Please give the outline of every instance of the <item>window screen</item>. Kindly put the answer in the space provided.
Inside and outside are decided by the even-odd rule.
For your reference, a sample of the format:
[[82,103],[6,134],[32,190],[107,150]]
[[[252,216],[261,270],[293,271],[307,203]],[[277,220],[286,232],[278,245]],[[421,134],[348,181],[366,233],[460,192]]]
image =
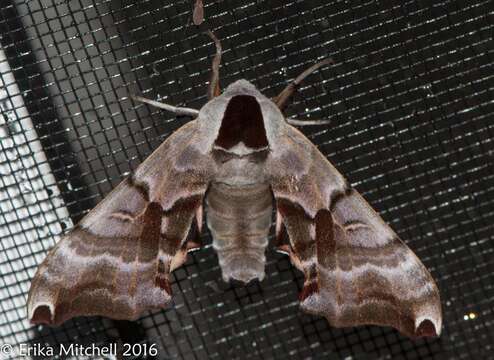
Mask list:
[[10,0],[0,3],[0,343],[19,348],[20,344],[58,347],[62,344],[157,344],[158,354],[147,358],[169,359],[486,359],[494,357],[494,162],[492,2],[486,1],[401,1],[205,0],[206,25],[221,38],[224,50],[221,71],[222,87],[242,77],[251,81],[267,96],[275,96],[289,81],[318,60],[331,56],[336,64],[321,69],[305,80],[286,113],[300,119],[330,119],[332,124],[301,129],[408,244],[430,270],[440,289],[444,315],[442,338],[411,341],[390,328],[370,326],[341,329],[331,328],[323,318],[302,313],[297,304],[304,276],[286,258],[269,248],[265,281],[244,286],[223,283],[208,231],[203,232],[204,249],[190,254],[187,263],[172,274],[173,304],[166,309],[146,313],[136,323],[98,318],[76,318],[56,328],[29,325],[25,306],[31,278],[50,248],[173,131],[189,120],[129,100],[129,95],[140,95],[177,105],[199,108],[207,101],[206,93],[214,47],[209,38],[192,24],[192,1],[135,0],[65,1]]

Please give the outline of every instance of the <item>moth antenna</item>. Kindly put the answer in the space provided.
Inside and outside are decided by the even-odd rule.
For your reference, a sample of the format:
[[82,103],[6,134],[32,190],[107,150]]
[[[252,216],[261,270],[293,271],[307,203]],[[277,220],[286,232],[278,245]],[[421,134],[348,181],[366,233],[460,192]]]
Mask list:
[[310,126],[327,125],[331,123],[331,120],[316,119],[312,120],[303,120],[291,118],[286,118],[287,123],[294,126]]
[[216,52],[212,64],[212,72],[207,94],[209,99],[210,100],[217,96],[221,95],[221,91],[219,83],[219,69],[221,61],[222,51],[221,41],[217,38],[211,30],[209,30],[205,33],[215,42]]
[[278,94],[273,100],[280,110],[282,110],[286,107],[288,102],[304,79],[318,69],[326,65],[331,64],[335,64],[331,58],[326,59],[321,61],[313,65],[307,69],[298,76],[288,85],[283,90],[283,91]]
[[201,0],[196,0],[195,3],[193,13],[193,21],[194,25],[198,26],[202,24],[204,20],[204,12],[203,1]]
[[173,113],[180,116],[187,116],[198,117],[199,111],[195,109],[184,107],[178,107],[164,103],[149,99],[139,96],[135,96],[131,95],[130,98],[135,101],[143,103],[162,109]]

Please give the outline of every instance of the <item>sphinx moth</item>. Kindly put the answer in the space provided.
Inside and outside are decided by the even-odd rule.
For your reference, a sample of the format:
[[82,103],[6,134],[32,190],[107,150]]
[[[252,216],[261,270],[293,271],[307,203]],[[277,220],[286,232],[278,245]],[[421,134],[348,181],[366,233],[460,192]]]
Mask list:
[[173,106],[137,97],[136,100],[179,114],[193,116],[192,120],[174,132],[125,180],[119,185],[54,247],[40,266],[32,282],[28,300],[28,315],[32,323],[58,325],[75,316],[99,315],[117,319],[137,319],[145,310],[166,307],[171,298],[170,273],[184,263],[188,251],[200,247],[197,239],[205,214],[224,280],[235,279],[246,283],[253,279],[263,280],[269,230],[275,213],[277,249],[289,255],[292,263],[305,274],[305,283],[300,295],[301,309],[325,317],[333,327],[344,327],[371,324],[393,327],[409,337],[440,335],[442,318],[439,292],[429,272],[414,254],[321,153],[294,125],[311,124],[303,120],[287,119],[282,113],[302,80],[330,60],[321,61],[301,74],[273,99],[267,98],[246,80],[238,80],[221,92],[219,84],[219,69],[221,58],[221,44],[212,32],[207,32],[217,45],[208,92],[209,100],[200,110]]

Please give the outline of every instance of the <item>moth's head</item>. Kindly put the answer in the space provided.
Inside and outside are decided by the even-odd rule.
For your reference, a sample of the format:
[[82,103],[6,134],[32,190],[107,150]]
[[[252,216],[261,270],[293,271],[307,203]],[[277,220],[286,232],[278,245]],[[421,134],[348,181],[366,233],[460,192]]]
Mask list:
[[267,149],[275,143],[280,127],[286,124],[285,118],[276,105],[268,98],[259,92],[255,86],[246,80],[238,80],[227,87],[221,95],[208,102],[200,111],[198,119],[201,130],[206,133],[204,137],[208,147],[212,146],[235,152],[236,148],[240,147],[244,153],[248,153]]

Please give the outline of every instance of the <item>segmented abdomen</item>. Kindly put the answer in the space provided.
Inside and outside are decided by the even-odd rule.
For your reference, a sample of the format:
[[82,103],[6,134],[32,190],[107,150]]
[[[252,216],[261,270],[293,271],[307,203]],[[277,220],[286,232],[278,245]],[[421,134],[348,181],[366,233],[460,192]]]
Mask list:
[[272,195],[268,184],[233,186],[222,183],[213,183],[210,188],[206,199],[207,209],[207,223],[213,237],[213,247],[217,252],[224,280],[227,281],[231,278],[245,282],[249,281],[255,278],[262,280],[264,276],[265,258],[265,249],[267,245],[269,232],[272,219]]

